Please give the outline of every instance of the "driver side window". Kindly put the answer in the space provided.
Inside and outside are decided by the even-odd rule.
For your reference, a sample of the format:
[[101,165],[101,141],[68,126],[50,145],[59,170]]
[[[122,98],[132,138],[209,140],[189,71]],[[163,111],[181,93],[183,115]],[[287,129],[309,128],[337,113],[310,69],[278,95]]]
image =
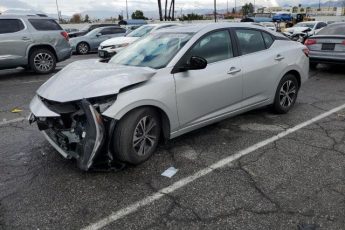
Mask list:
[[231,41],[230,35],[228,31],[224,30],[225,31],[219,31],[211,33],[205,36],[194,45],[187,56],[188,60],[193,56],[201,57],[207,60],[208,64],[228,59],[234,57]]

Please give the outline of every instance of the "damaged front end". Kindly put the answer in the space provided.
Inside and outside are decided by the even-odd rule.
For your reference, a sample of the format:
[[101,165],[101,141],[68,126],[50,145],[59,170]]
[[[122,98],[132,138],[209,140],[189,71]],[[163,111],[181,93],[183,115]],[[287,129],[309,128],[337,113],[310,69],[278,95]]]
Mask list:
[[101,112],[113,103],[114,97],[108,98],[106,97],[102,98],[102,103],[98,103],[98,99],[85,99],[77,101],[62,103],[47,100],[36,95],[30,105],[31,111],[33,113],[29,119],[30,123],[36,122],[40,131],[42,131],[45,137],[52,146],[62,155],[66,158],[75,158],[80,169],[87,171],[94,167],[96,161],[102,164],[111,164],[113,160],[113,156],[110,152],[109,143],[107,139],[111,137],[115,126],[115,120],[102,117]]

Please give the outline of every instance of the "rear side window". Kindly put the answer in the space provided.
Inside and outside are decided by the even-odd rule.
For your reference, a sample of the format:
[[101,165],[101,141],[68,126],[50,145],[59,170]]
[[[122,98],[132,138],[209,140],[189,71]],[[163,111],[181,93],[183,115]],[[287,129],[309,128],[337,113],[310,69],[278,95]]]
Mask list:
[[262,33],[266,47],[269,48],[271,47],[274,41],[273,37],[267,33],[263,32]]
[[24,29],[25,28],[24,25],[21,20],[17,19],[0,19],[0,34],[12,33],[20,31]]
[[219,32],[214,32],[207,35],[194,45],[194,46],[190,51],[188,58],[195,56],[202,57],[206,59],[208,63],[211,63],[228,59],[234,56],[233,54],[232,45],[229,33],[228,31],[217,31]]
[[266,48],[265,42],[262,35],[260,31],[256,30],[246,29],[239,29],[237,30],[236,31],[236,35],[238,39],[239,43],[239,45],[242,55],[244,55],[256,52],[263,50],[267,49]]
[[29,19],[29,21],[36,30],[41,31],[50,31],[59,30],[63,30],[60,26],[55,20],[51,19]]

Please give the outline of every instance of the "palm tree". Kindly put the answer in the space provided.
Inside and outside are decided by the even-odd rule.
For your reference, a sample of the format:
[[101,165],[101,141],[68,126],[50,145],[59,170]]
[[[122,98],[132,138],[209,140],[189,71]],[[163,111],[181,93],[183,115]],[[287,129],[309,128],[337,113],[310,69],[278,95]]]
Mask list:
[[161,0],[158,0],[159,15],[160,21],[163,21],[162,11]]

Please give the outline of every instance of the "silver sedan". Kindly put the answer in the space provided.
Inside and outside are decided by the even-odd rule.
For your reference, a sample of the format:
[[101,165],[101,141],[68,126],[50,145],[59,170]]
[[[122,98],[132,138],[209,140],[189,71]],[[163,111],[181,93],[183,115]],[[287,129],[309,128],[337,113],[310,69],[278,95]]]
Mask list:
[[345,23],[335,23],[330,25],[329,25],[320,31],[320,32],[306,40],[305,45],[309,48],[310,52],[309,51],[311,65],[312,69],[316,67],[318,63],[336,63],[345,64]]
[[111,59],[109,63],[102,63],[97,60],[85,60],[72,63],[54,76],[39,88],[30,106],[32,113],[29,121],[36,122],[46,138],[63,156],[77,158],[78,166],[83,170],[90,170],[101,162],[106,162],[108,166],[117,163],[139,164],[148,159],[155,151],[160,139],[171,139],[191,131],[250,110],[269,105],[278,113],[287,113],[295,104],[301,84],[307,79],[309,68],[308,50],[304,45],[291,41],[272,31],[259,26],[227,23],[190,25],[157,31],[134,43]]

